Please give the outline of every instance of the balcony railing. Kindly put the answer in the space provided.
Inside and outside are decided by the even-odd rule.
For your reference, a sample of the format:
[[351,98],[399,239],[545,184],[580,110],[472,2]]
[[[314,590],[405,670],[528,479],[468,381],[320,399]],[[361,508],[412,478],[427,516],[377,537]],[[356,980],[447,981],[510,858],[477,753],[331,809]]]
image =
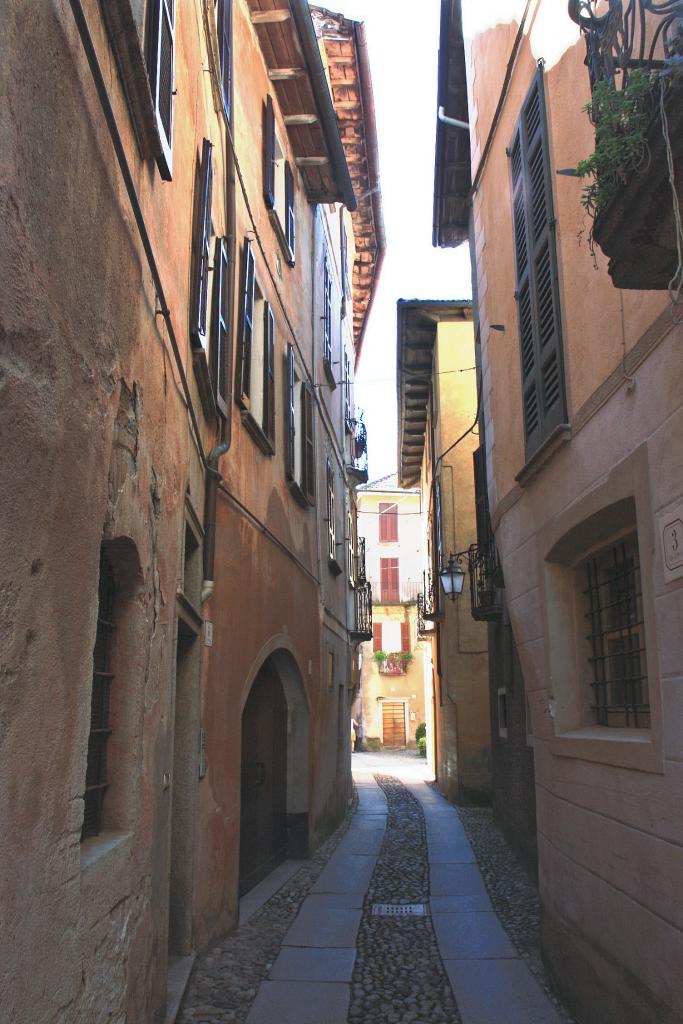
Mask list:
[[443,612],[440,611],[438,591],[439,582],[438,575],[434,574],[430,571],[423,572],[423,579],[421,608],[422,616],[424,622],[432,622],[439,621],[444,618]]
[[371,582],[376,602],[384,605],[395,604],[399,604],[416,603],[419,595],[422,590],[422,581],[410,580],[401,581],[397,588],[392,588],[382,587],[379,581],[375,580]]
[[502,570],[499,561],[494,537],[492,533],[481,545],[472,545],[469,550],[468,562],[471,600],[471,612],[473,619],[481,621],[494,621],[500,618],[502,611],[502,589],[504,585]]
[[352,420],[351,453],[351,464],[347,466],[347,473],[358,483],[367,483],[368,479],[367,430],[360,413],[359,418]]
[[569,0],[569,15],[580,27],[586,41],[587,55],[586,59],[592,88],[598,81],[606,81],[615,88],[624,88],[628,83],[629,73],[636,69],[648,72],[660,69],[672,58],[683,56],[683,0],[608,0],[608,8],[601,14],[596,13],[600,0]]
[[362,582],[358,581],[354,590],[355,612],[354,628],[350,630],[351,639],[364,641],[371,640],[373,636],[372,621],[372,590],[371,585],[368,581]]

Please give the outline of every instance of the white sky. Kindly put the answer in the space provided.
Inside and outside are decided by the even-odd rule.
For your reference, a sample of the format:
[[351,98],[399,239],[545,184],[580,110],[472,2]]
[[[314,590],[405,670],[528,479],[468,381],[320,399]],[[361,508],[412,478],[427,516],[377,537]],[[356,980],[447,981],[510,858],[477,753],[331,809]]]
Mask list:
[[399,298],[442,299],[471,298],[469,251],[466,244],[454,249],[436,249],[431,246],[437,102],[436,104],[440,1],[435,0],[336,0],[326,3],[322,0],[320,5],[365,23],[373,85],[380,156],[381,188],[388,248],[363,348],[355,392],[357,405],[365,411],[369,448],[369,471],[371,480],[395,471],[397,455],[395,367],[396,363],[396,303]]

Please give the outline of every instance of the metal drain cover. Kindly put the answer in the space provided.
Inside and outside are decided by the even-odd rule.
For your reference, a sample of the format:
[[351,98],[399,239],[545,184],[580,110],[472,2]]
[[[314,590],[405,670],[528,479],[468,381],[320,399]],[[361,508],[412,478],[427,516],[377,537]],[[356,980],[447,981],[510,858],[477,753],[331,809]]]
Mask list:
[[405,917],[422,917],[428,914],[426,903],[408,903],[402,904],[380,903],[376,903],[372,905],[372,916]]

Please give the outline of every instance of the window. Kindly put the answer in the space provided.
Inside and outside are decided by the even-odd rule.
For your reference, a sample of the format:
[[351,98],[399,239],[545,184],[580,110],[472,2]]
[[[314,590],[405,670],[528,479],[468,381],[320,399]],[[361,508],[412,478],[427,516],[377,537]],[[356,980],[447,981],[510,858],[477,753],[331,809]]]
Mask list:
[[327,512],[327,540],[328,558],[331,563],[336,562],[336,518],[334,484],[334,473],[331,461],[328,457],[326,465]]
[[373,634],[373,653],[379,650],[382,650],[382,623],[373,622],[372,628]]
[[332,352],[332,279],[328,259],[326,255],[324,259],[323,278],[323,358],[327,365],[326,368],[331,374]]
[[102,827],[102,804],[107,785],[106,744],[111,731],[109,718],[110,690],[113,679],[111,668],[111,648],[112,634],[115,627],[114,618],[115,585],[112,566],[103,548],[100,554],[97,625],[93,655],[93,671],[91,701],[91,711],[84,798],[84,815],[81,840],[100,834]]
[[444,554],[443,533],[442,500],[440,479],[436,479],[434,485],[434,522],[433,526],[435,539],[436,571],[438,572],[445,564]]
[[510,149],[516,286],[519,326],[525,449],[527,460],[554,429],[566,420],[566,406],[552,196],[542,74],[539,70],[526,98]]
[[199,188],[196,208],[193,250],[193,270],[192,303],[190,318],[190,332],[192,341],[195,346],[206,349],[208,288],[210,255],[212,179],[212,145],[209,140],[204,139],[199,174]]
[[232,60],[232,0],[218,0],[217,11],[217,29],[219,45],[219,55],[221,71],[221,92],[224,108],[227,118],[231,119]]
[[356,560],[355,551],[356,547],[355,540],[355,524],[353,512],[353,507],[349,499],[349,504],[347,512],[347,570],[349,582],[351,586],[355,586],[355,568]]
[[275,116],[272,98],[268,95],[264,113],[264,198],[275,230],[288,263],[293,267],[295,260],[295,242],[294,177],[290,166],[285,157],[285,149],[275,123]]
[[650,728],[650,717],[638,546],[636,537],[632,536],[613,544],[584,563],[586,586],[584,593],[586,604],[587,637],[589,645],[590,685],[592,689],[591,706],[597,725],[627,728]]
[[392,604],[399,603],[399,558],[380,558],[380,580],[381,602],[384,604]]
[[498,733],[501,738],[508,738],[508,716],[507,691],[505,687],[497,689],[497,705]]
[[216,404],[219,411],[224,418],[228,416],[228,389],[230,378],[230,357],[232,348],[230,342],[229,274],[230,266],[227,238],[217,238],[214,259],[213,301],[211,360],[211,373]]
[[244,245],[242,277],[242,314],[241,318],[238,401],[243,410],[243,422],[265,454],[273,454],[275,449],[275,359],[274,318],[270,305],[266,302],[256,279],[253,253],[248,239]]
[[346,302],[348,287],[348,247],[346,229],[344,218],[344,208],[340,208],[340,252],[341,274],[341,315],[343,319],[346,315]]
[[387,503],[379,502],[379,538],[380,542],[398,542],[398,508],[396,503]]
[[313,431],[313,403],[312,392],[309,386],[296,375],[294,347],[288,344],[286,359],[286,429],[285,474],[294,486],[294,492],[302,504],[315,504],[315,453]]
[[149,7],[149,40],[147,61],[156,122],[161,145],[161,154],[157,160],[161,177],[165,180],[171,180],[172,173],[173,117],[175,26],[175,0],[151,0]]
[[347,433],[353,432],[352,413],[351,388],[351,364],[348,354],[344,351],[344,405],[345,427]]
[[401,651],[405,653],[411,653],[411,629],[409,621],[403,621],[401,624]]

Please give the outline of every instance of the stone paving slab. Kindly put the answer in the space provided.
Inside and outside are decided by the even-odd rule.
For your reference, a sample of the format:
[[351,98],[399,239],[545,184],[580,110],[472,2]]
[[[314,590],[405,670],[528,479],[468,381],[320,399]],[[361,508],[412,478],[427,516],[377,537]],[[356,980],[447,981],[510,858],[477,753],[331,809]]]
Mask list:
[[431,894],[438,896],[445,895],[486,895],[486,890],[480,873],[476,864],[432,864],[430,869],[431,885]]
[[444,964],[457,1001],[463,1024],[560,1024],[560,1017],[522,960],[516,959],[445,960]]
[[354,947],[361,916],[361,909],[338,909],[312,904],[306,898],[297,917],[285,936],[283,946],[314,947]]
[[428,842],[428,859],[431,864],[466,863],[476,863],[476,859],[471,847],[467,841],[465,840],[452,843],[436,843]]
[[364,894],[360,893],[310,893],[305,900],[305,905],[310,908],[327,909],[358,909],[362,908],[364,900]]
[[270,970],[269,979],[275,980],[329,982],[351,982],[356,953],[355,948],[310,948],[284,947]]
[[493,910],[455,913],[431,913],[440,953],[443,959],[502,958],[517,958],[517,952]]
[[346,984],[322,982],[274,981],[265,981],[261,985],[247,1019],[247,1024],[346,1024],[350,994],[350,987]]
[[311,891],[316,892],[343,893],[365,893],[373,872],[377,858],[376,856],[339,853],[335,853],[320,875]]
[[430,908],[432,913],[456,913],[476,911],[491,911],[493,907],[488,895],[476,894],[469,895],[449,895],[445,896],[431,895],[430,900]]

